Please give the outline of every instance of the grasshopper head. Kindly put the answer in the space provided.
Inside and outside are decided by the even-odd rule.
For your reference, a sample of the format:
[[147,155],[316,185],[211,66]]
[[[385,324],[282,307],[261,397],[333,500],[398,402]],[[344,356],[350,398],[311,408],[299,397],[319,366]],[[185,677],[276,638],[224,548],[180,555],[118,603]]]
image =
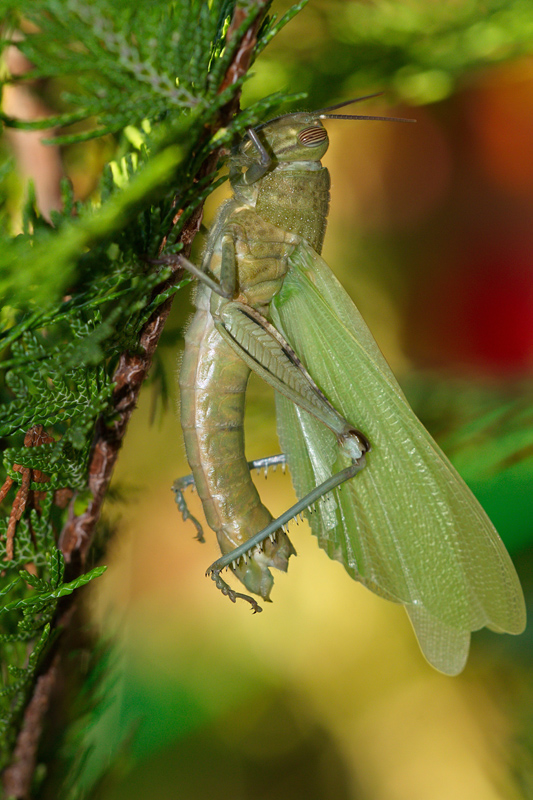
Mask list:
[[[328,149],[329,143],[327,131],[320,120],[324,119],[381,120],[409,122],[415,121],[388,117],[336,114],[329,113],[352,103],[367,99],[377,95],[369,95],[311,112],[301,112],[283,115],[273,119],[255,128],[250,128],[238,147],[234,149],[232,156],[233,177],[230,169],[230,177],[235,188],[236,184],[250,185],[262,178],[266,173],[282,162],[318,162]],[[248,168],[244,176],[239,172],[242,167]]]
[[296,161],[320,161],[327,150],[329,145],[328,134],[319,117],[320,112],[312,113],[301,112],[278,118],[264,124],[257,129],[258,134],[266,148],[273,156],[277,162]]

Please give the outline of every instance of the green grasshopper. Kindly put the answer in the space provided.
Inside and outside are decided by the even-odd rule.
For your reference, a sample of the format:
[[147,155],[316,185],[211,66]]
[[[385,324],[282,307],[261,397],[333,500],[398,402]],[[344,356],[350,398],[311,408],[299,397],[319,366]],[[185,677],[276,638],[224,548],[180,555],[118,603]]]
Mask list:
[[[486,626],[497,632],[521,633],[525,626],[525,606],[520,583],[509,555],[487,515],[412,410],[358,310],[320,256],[329,206],[329,174],[320,161],[329,146],[323,118],[384,119],[331,113],[348,102],[313,112],[288,114],[251,129],[230,155],[230,180],[234,196],[221,207],[209,235],[201,269],[182,259],[182,263],[200,279],[196,297],[196,313],[188,330],[180,376],[182,429],[192,475],[177,481],[173,487],[184,518],[193,520],[202,541],[202,528],[186,508],[182,489],[195,483],[209,525],[215,532],[223,555],[207,571],[229,599],[244,598],[260,611],[255,599],[232,590],[220,575],[228,567],[250,591],[268,601],[273,582],[270,567],[286,571],[294,549],[286,533],[287,522],[304,512],[321,547],[355,579],[380,596],[405,606],[425,657],[436,668],[450,675],[460,673],[467,659],[471,632]],[[278,431],[284,455],[249,463],[245,459],[243,425],[246,385],[252,370],[276,389]],[[263,504],[251,479],[250,469],[287,461],[299,501],[275,520]]]

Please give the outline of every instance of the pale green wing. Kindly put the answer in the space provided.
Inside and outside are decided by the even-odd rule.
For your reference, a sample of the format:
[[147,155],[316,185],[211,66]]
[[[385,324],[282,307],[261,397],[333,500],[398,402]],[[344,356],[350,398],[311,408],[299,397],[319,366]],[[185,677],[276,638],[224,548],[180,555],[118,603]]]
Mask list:
[[[380,595],[405,605],[425,656],[437,668],[451,675],[461,671],[468,653],[470,631],[487,626],[498,632],[520,633],[525,628],[525,609],[521,586],[510,558],[494,527],[476,499],[412,411],[359,312],[322,259],[307,244],[302,244],[290,259],[290,268],[282,289],[272,304],[272,321],[296,351],[314,380],[340,413],[367,436],[373,449],[366,457],[367,465],[357,476],[325,497],[309,517],[313,532],[330,557],[340,561],[353,577]],[[346,464],[333,434],[309,414],[277,395],[279,434],[299,498]]]

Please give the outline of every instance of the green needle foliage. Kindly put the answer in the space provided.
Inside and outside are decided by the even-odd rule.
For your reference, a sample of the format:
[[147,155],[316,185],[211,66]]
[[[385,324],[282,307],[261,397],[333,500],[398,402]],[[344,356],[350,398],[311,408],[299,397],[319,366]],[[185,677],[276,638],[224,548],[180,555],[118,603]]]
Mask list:
[[[253,46],[262,47],[299,8],[295,7],[280,23],[264,18],[269,4],[260,0],[183,0],[140,3],[136,0],[21,0],[2,4],[4,48],[16,37],[18,48],[34,66],[21,78],[3,76],[6,83],[43,79],[62,80],[69,90],[63,93],[64,112],[42,120],[26,122],[1,114],[5,127],[58,129],[50,143],[63,146],[114,133],[117,155],[103,175],[96,200],[77,202],[67,181],[62,186],[63,206],[49,222],[39,213],[31,190],[24,210],[22,231],[13,237],[10,216],[5,207],[0,216],[0,294],[3,299],[0,334],[3,357],[0,390],[0,431],[4,447],[5,496],[0,527],[1,582],[0,639],[3,689],[0,693],[0,769],[9,766],[24,712],[47,652],[53,647],[59,617],[58,602],[103,572],[103,568],[85,569],[91,550],[79,542],[65,546],[58,537],[68,518],[82,517],[94,503],[95,449],[104,439],[118,450],[128,414],[121,405],[127,397],[132,408],[138,388],[134,369],[124,370],[125,360],[146,375],[166,303],[186,282],[174,264],[161,263],[161,256],[176,254],[194,235],[197,209],[216,184],[217,157],[246,127],[273,113],[286,98],[275,94],[234,117],[246,69],[253,60]],[[44,440],[23,443],[28,431],[46,431]],[[13,165],[6,160],[0,179],[3,188]],[[65,583],[62,550],[70,561]]]

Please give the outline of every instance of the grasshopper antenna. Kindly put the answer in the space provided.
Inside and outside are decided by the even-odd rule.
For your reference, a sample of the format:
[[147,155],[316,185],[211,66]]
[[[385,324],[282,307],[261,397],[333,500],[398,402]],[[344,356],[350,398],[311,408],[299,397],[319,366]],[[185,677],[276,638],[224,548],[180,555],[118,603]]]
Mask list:
[[383,91],[374,93],[356,98],[338,103],[331,106],[322,108],[317,110],[317,113],[330,112],[354,103],[360,102],[377,97],[385,95]]
[[379,92],[345,101],[322,109],[317,110],[316,114],[319,119],[340,119],[363,120],[390,121],[416,123],[415,119],[382,116],[331,114],[326,112],[334,111],[338,109],[354,103],[381,96],[385,93]]
[[[333,114],[327,113],[352,104],[377,97],[382,96],[385,92],[379,92],[359,97],[308,113],[318,119],[338,119],[361,120],[389,121],[414,123],[415,119],[367,115],[353,115]],[[290,112],[271,119],[255,127],[254,130],[258,131],[271,123],[283,118],[297,115],[300,112]]]

